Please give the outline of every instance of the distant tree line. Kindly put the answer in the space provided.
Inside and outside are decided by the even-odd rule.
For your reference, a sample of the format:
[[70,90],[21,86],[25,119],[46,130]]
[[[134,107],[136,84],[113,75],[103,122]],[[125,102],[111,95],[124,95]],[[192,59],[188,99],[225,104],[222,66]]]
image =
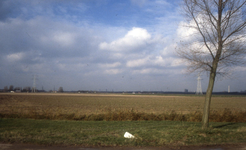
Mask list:
[[8,88],[8,86],[4,86],[3,91],[4,92],[9,92],[13,91],[18,92],[31,92],[32,90],[33,89],[29,86],[23,88],[21,87],[15,87],[12,85],[11,84]]
[[[27,86],[23,88],[21,87],[15,87],[12,85],[11,84],[8,88],[8,86],[4,86],[4,88],[2,89],[0,89],[0,92],[12,92],[10,91],[17,92],[34,92],[32,91],[39,92],[46,92],[45,89],[44,91],[42,87],[42,90],[35,89],[34,91],[33,87]],[[64,92],[63,87],[59,87],[58,91],[55,91],[51,90],[48,92],[57,92],[62,93]]]

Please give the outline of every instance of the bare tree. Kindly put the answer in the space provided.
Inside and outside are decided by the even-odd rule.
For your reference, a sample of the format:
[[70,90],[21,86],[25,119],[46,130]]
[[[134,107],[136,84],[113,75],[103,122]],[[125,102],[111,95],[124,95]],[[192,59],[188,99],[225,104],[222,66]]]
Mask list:
[[9,91],[13,91],[14,90],[14,86],[12,85],[9,86]]
[[4,87],[3,91],[6,92],[8,91],[8,86],[4,86]]
[[63,87],[59,87],[58,92],[63,93],[64,91],[63,92]]
[[23,88],[23,92],[31,92],[31,88],[32,87],[28,86]]
[[189,71],[192,72],[196,71],[200,72],[204,72],[204,71],[209,73],[209,82],[205,98],[204,110],[203,114],[202,123],[202,128],[207,128],[209,124],[209,115],[211,99],[213,89],[216,75],[219,74],[226,75],[228,67],[242,64],[245,62],[246,46],[246,33],[245,29],[246,25],[246,0],[183,0],[184,3],[183,8],[185,15],[189,22],[187,26],[193,30],[193,40],[187,41],[184,43],[183,47],[177,50],[177,54],[184,60],[187,62]]

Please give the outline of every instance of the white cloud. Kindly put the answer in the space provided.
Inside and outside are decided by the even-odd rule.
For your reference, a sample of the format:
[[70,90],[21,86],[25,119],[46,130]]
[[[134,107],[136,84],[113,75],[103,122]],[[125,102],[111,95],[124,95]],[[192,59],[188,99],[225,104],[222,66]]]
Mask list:
[[[180,58],[170,57],[163,57],[159,55],[155,56],[153,55],[141,59],[131,60],[127,61],[126,66],[131,68],[138,67],[149,67],[151,66],[152,68],[165,67],[176,67],[183,66],[184,64]],[[150,73],[154,73],[158,71],[154,71]],[[144,72],[147,73],[147,71]],[[164,68],[163,69],[164,71]]]
[[122,64],[120,62],[117,62],[113,63],[109,63],[103,64],[99,64],[99,67],[106,68],[111,68],[118,67]]
[[146,65],[149,60],[148,58],[142,58],[144,59],[130,60],[126,63],[127,68],[128,67],[138,67]]
[[147,69],[143,69],[135,70],[132,72],[135,74],[163,74],[164,70],[163,69],[149,68],[145,68]]
[[185,63],[182,59],[178,58],[169,58],[173,61],[171,61],[171,65],[169,66],[173,67],[177,67],[187,65],[187,63]]
[[167,65],[169,60],[168,61],[165,59],[164,59],[160,56],[149,55],[149,56],[144,57],[144,58],[133,60],[131,60],[127,61],[126,66],[129,67],[138,67],[153,66],[157,67],[159,66],[163,66]]
[[108,69],[103,72],[106,74],[118,74],[122,72],[122,70],[118,69]]
[[7,55],[7,60],[11,62],[19,61],[23,59],[24,57],[24,53],[22,52],[18,52],[20,53],[15,53]]
[[182,66],[184,65],[183,61],[179,58],[168,56],[170,57],[164,57],[164,58],[160,56],[156,56],[154,60],[152,60],[152,61],[155,66],[170,67],[177,67]]
[[191,22],[189,24],[185,22],[180,22],[177,30],[177,34],[178,38],[180,38],[182,40],[187,40],[195,37],[191,35],[193,35],[197,33],[197,30],[188,26],[193,25],[195,24]]
[[105,43],[107,42],[100,43],[99,48],[103,50],[120,51],[129,51],[137,49],[146,45],[148,41],[149,39],[150,41],[151,36],[147,31],[146,29],[133,27],[124,37],[114,41],[110,43]]
[[162,5],[167,6],[165,5],[169,5],[171,4],[164,0],[156,0],[155,3],[159,4],[157,5]]
[[57,32],[59,33],[55,33],[53,36],[53,40],[59,44],[61,45],[68,46],[72,46],[70,45],[74,44],[76,36],[72,33],[68,32]]
[[170,55],[174,55],[176,47],[178,46],[177,43],[171,43],[167,45],[166,44],[166,48],[165,46],[164,49],[160,51],[160,55],[163,57],[169,57]]

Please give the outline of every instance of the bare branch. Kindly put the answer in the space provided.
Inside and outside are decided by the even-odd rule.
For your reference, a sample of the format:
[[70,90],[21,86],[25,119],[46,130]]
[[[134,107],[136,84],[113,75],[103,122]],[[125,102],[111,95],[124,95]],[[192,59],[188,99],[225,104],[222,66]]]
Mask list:
[[246,27],[246,22],[245,22],[239,26],[226,37],[223,41],[223,43],[234,34],[241,31],[242,30]]
[[195,16],[192,14],[193,19],[195,22],[197,26],[199,32],[203,38],[204,43],[207,48],[209,51],[212,57],[214,58],[214,56],[210,48],[207,43],[206,38],[204,34],[201,29],[200,25],[197,20]]
[[[242,8],[246,9],[245,8],[246,2],[245,0],[214,0],[210,1],[204,0],[184,0],[184,8],[186,15],[195,23],[189,22],[188,27],[194,29],[198,32],[201,37],[201,39],[198,38],[199,44],[203,43],[204,47],[190,48],[192,47],[182,47],[183,51],[182,53],[179,53],[179,56],[188,62],[193,60],[193,63],[189,63],[192,70],[200,70],[205,68],[206,71],[211,71],[212,68],[214,68],[212,64],[216,60],[215,64],[218,64],[219,69],[221,64],[226,64],[230,63],[232,65],[225,65],[228,66],[239,64],[238,63],[239,54],[242,54],[244,58],[245,48],[240,48],[231,45],[239,44],[238,40],[245,38],[241,35],[245,33],[246,22],[242,18]],[[183,52],[187,50],[187,53]],[[194,42],[191,43],[194,44]],[[204,51],[207,50],[207,52]]]

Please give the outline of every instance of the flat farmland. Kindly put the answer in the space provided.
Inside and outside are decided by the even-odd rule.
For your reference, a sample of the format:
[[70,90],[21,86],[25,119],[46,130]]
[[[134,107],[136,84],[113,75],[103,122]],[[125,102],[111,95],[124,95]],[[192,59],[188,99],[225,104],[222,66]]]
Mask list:
[[[130,112],[153,114],[159,114],[172,112],[186,114],[197,112],[202,112],[203,108],[204,100],[204,96],[176,96],[154,95],[145,95],[103,94],[79,94],[53,93],[55,94],[47,93],[44,94],[40,93],[6,93],[8,94],[0,93],[0,112],[2,115],[7,114],[30,114],[34,115],[41,114],[56,115],[65,114],[69,115],[79,116],[95,114],[104,114],[112,112]],[[226,108],[232,111],[246,111],[246,97],[233,97],[217,96],[212,98],[211,111],[222,111]]]
[[[10,93],[6,94],[2,93],[0,96],[0,119],[1,123],[0,130],[0,141],[4,143],[28,143],[48,145],[79,145],[87,147],[117,146],[140,147],[167,146],[173,147],[177,146],[198,145],[231,144],[240,144],[245,143],[246,127],[245,129],[246,115],[246,97],[213,97],[211,106],[212,110],[210,114],[210,128],[207,130],[201,130],[201,120],[204,96],[175,96],[153,95],[132,95],[94,94],[42,94]],[[134,135],[136,139],[125,139],[123,136],[126,131]]]

